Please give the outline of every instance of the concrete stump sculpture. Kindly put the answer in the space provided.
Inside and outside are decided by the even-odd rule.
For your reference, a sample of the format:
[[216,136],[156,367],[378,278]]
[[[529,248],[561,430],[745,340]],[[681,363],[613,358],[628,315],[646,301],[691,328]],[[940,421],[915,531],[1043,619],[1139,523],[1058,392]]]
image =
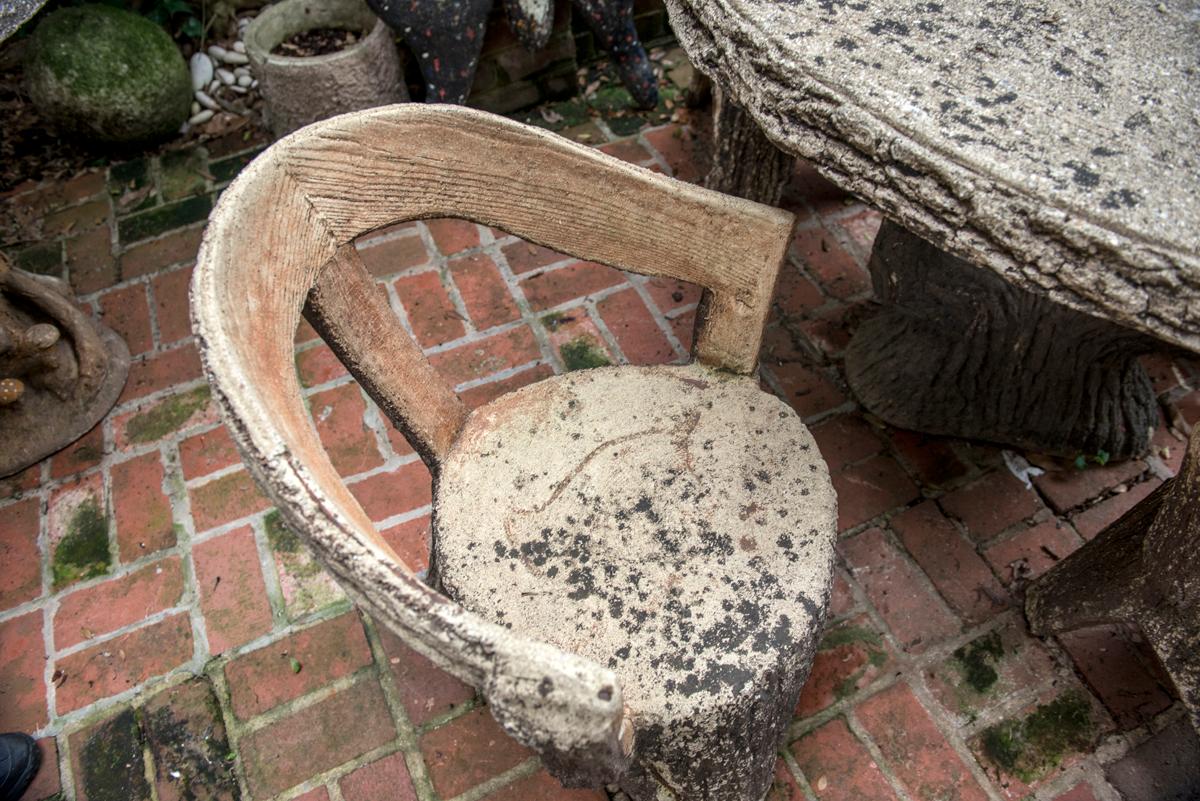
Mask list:
[[[367,0],[378,15],[400,33],[416,57],[426,84],[426,102],[462,104],[468,98],[482,46],[492,0]],[[657,81],[633,22],[633,0],[571,0],[577,11],[582,14],[601,48],[610,53],[621,79],[639,107],[652,109],[658,102]],[[536,50],[544,46],[552,26],[553,0],[505,0],[505,7],[512,30],[529,50]]]
[[[790,240],[791,214],[674,181],[538,129],[463,107],[402,105],[362,112],[315,124],[268,149],[224,192],[205,234],[192,286],[194,327],[213,394],[251,472],[290,524],[358,603],[432,661],[480,690],[503,729],[536,752],[567,787],[619,784],[636,801],[759,801],[770,788],[777,751],[811,664],[830,596],[837,507],[827,469],[810,434],[790,407],[760,389],[753,375],[775,279]],[[701,284],[710,292],[698,316],[693,363],[683,366],[607,367],[548,378],[469,412],[407,334],[356,253],[354,237],[395,222],[449,214],[498,228],[581,259]],[[433,548],[428,585],[400,563],[334,469],[302,401],[292,359],[292,340],[302,313],[422,457],[434,476]]]
[[12,267],[0,253],[0,477],[16,473],[68,445],[91,429],[115,403],[127,378],[130,358],[124,340],[80,311],[68,286],[57,278],[35,275]]

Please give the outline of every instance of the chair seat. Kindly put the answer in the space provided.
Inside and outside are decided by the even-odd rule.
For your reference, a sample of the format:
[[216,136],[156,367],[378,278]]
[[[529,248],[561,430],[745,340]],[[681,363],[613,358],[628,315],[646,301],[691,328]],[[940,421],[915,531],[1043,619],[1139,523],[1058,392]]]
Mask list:
[[828,602],[836,515],[835,495],[813,438],[791,408],[760,389],[754,380],[693,366],[600,368],[551,378],[501,397],[473,413],[442,467],[435,493],[435,569],[444,591],[467,608],[502,625],[610,667],[618,675],[636,731],[712,714],[739,716],[769,695],[773,703],[796,703],[777,696],[800,691],[792,675],[804,671]]

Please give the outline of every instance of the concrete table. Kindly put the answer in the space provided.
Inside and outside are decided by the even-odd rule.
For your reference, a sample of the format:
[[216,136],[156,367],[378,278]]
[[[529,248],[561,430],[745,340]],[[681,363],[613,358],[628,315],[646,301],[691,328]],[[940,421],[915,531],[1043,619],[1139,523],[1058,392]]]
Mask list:
[[779,149],[810,160],[826,178],[880,208],[887,218],[870,264],[876,293],[885,310],[859,328],[845,358],[848,379],[864,406],[895,425],[933,433],[977,438],[1064,455],[1100,453],[1121,459],[1145,450],[1158,414],[1154,394],[1135,356],[1162,341],[1200,352],[1200,16],[1191,0],[1051,0],[968,0],[952,4],[929,0],[666,0],[673,27],[695,65],[713,79]]

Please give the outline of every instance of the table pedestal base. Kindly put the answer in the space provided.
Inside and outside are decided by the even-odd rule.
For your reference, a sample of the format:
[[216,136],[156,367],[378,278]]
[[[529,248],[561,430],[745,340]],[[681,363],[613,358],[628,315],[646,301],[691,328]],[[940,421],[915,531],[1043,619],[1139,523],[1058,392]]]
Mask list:
[[863,406],[892,425],[922,432],[989,441],[1066,457],[1106,455],[1117,460],[1144,453],[1158,418],[1157,402],[1148,377],[1135,357],[1154,347],[1147,337],[1061,306],[1010,284],[997,275],[945,253],[897,225],[885,221],[876,240],[870,264],[875,292],[886,309],[860,326],[846,352],[846,376]]
[[731,102],[725,92],[715,85],[712,89],[713,102],[712,161],[703,184],[710,189],[772,206],[778,205],[795,169],[795,158],[779,149],[768,139],[749,114]]

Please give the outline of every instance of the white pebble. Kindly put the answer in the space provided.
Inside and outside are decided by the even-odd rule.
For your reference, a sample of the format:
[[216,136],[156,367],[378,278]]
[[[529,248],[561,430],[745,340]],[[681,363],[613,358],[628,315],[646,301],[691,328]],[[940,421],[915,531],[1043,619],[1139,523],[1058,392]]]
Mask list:
[[234,52],[227,52],[222,59],[226,64],[235,65],[241,65],[248,64],[249,60],[248,56],[242,53]]
[[233,44],[233,50],[239,53],[244,54],[246,50],[244,42],[239,40]]
[[237,85],[240,87],[248,87],[252,84],[253,78],[249,75],[242,75],[237,77]]
[[239,94],[245,94],[249,91],[247,87],[235,85],[229,87],[229,90]]
[[221,85],[220,80],[214,77],[208,86],[206,91],[211,94],[215,92]]
[[195,92],[195,97],[198,102],[207,109],[215,111],[219,109],[220,107],[214,99],[206,93],[201,91]]
[[250,87],[252,89],[256,89],[259,84],[259,80],[255,79],[251,82]]
[[222,83],[226,85],[232,85],[236,83],[237,79],[235,75],[229,70],[222,68],[218,68],[216,71],[217,76]]
[[193,115],[197,114],[202,109],[199,103],[195,101],[192,101],[190,113]]
[[213,74],[213,64],[209,57],[204,53],[198,52],[192,55],[189,64],[193,90],[201,90],[212,80]]
[[223,61],[227,53],[225,49],[217,45],[211,45],[208,49],[208,54],[215,59]]
[[251,74],[249,68],[245,66],[238,66],[233,71],[235,76],[239,77]]
[[193,115],[188,121],[188,125],[198,125],[209,121],[214,115],[214,111],[210,109],[205,109]]

